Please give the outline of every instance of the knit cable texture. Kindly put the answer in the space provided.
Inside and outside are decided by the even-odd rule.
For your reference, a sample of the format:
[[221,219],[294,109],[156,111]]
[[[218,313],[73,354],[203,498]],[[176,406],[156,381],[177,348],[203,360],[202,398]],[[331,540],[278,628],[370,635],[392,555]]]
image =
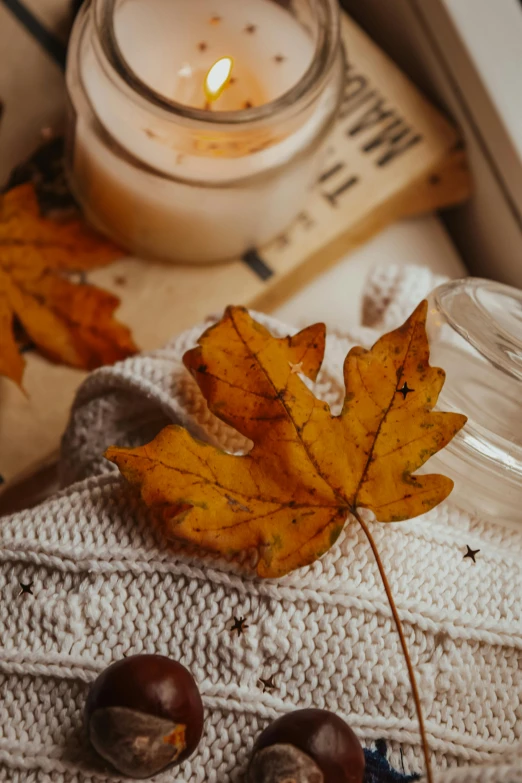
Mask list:
[[[255,737],[272,718],[294,709],[311,706],[331,709],[345,718],[369,748],[384,738],[393,767],[421,773],[423,766],[415,711],[399,641],[371,551],[357,523],[350,520],[336,544],[320,561],[278,580],[261,580],[248,571],[248,561],[240,565],[166,543],[154,526],[136,495],[102,455],[105,446],[144,443],[168,422],[182,423],[196,436],[237,454],[249,446],[243,438],[210,414],[197,387],[182,365],[182,354],[196,343],[202,324],[176,338],[163,349],[93,373],[80,388],[63,441],[61,468],[64,490],[38,507],[2,519],[0,532],[0,780],[12,783],[98,783],[123,779],[107,772],[86,745],[81,715],[90,682],[108,665],[124,656],[144,652],[165,654],[186,664],[198,682],[207,712],[204,733],[198,751],[175,771],[156,776],[157,782],[239,783]],[[437,780],[441,783],[520,783],[522,779],[522,533],[474,517],[449,502],[411,522],[386,525],[371,523],[403,622],[418,681]],[[361,326],[345,337],[329,336],[324,365],[313,391],[336,411],[342,403],[342,361],[353,343],[371,345],[377,332]],[[416,270],[387,272],[379,289],[379,277],[373,277],[374,323],[390,326],[388,304],[420,277]],[[278,336],[293,331],[268,316],[255,316]],[[240,637],[229,630],[236,616],[246,616],[249,628]],[[426,292],[417,286],[411,299],[401,297],[410,310]],[[476,563],[464,558],[467,545],[480,551]],[[272,677],[276,688],[264,691],[259,679]],[[396,307],[391,320],[408,314]],[[20,583],[31,586],[32,594],[20,590]],[[435,282],[426,276],[425,289]]]

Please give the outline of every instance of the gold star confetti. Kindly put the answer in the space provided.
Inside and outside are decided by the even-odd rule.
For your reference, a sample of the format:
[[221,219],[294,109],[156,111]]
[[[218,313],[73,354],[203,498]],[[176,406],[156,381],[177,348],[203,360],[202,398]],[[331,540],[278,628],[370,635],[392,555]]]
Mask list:
[[402,388],[398,389],[397,392],[402,394],[404,401],[406,398],[408,393],[411,393],[415,391],[415,389],[409,388],[407,384],[407,382],[405,382],[402,387]]
[[237,631],[238,638],[242,635],[249,626],[246,622],[246,618],[242,616],[238,618],[234,617],[234,624],[230,630],[232,632]]
[[262,684],[263,688],[263,693],[272,691],[276,688],[276,684],[274,682],[274,674],[267,679],[260,678],[259,681]]
[[297,374],[303,372],[303,363],[301,360],[301,362],[294,364],[290,362],[289,361],[289,365],[291,369],[291,373],[293,374]]
[[475,557],[480,551],[480,549],[474,550],[473,550],[468,546],[470,545],[466,545],[467,549],[467,551],[465,555],[464,554],[464,559],[469,558],[474,562],[472,563],[476,563]]

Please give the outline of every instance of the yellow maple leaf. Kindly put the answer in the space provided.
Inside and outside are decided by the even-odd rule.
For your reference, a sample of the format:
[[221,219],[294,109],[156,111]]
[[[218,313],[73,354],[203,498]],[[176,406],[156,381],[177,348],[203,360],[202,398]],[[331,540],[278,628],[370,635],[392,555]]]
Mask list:
[[412,475],[436,452],[446,445],[467,420],[463,414],[432,412],[445,379],[442,369],[430,367],[425,325],[427,306],[423,301],[402,327],[380,338],[370,351],[354,347],[346,358],[344,372],[346,395],[341,414],[333,417],[327,404],[316,398],[299,376],[300,371],[314,381],[321,365],[325,346],[325,327],[321,324],[309,327],[292,338],[276,339],[242,308],[229,307],[221,321],[201,335],[198,346],[186,354],[183,361],[196,380],[212,412],[255,444],[247,455],[233,456],[194,439],[181,426],[168,426],[150,444],[132,449],[110,447],[106,453],[128,480],[139,487],[146,504],[161,513],[169,535],[224,554],[233,554],[253,546],[259,550],[258,574],[264,577],[276,577],[314,561],[328,550],[337,539],[349,514],[361,506],[372,510],[379,521],[387,522],[408,519],[431,509],[449,495],[454,482],[442,475]]
[[85,270],[105,265],[121,257],[122,251],[92,230],[79,218],[57,221],[40,216],[34,188],[31,184],[23,184],[7,192],[0,199],[0,373],[21,384],[24,367],[13,333],[14,318],[18,319],[26,334],[43,354],[54,361],[89,370],[122,359],[135,352],[136,348],[129,329],[114,319],[113,314],[120,302],[117,297],[92,285],[75,285],[63,274],[68,270]]

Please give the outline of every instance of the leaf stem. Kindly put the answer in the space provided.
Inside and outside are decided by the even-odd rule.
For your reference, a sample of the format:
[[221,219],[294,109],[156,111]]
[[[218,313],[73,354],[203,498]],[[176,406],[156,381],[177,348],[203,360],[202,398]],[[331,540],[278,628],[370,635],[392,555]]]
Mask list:
[[352,509],[351,513],[360,525],[371,547],[381,578],[391,610],[400,640],[407,667],[418,720],[425,763],[427,783],[433,783],[429,746],[425,729],[421,704],[414,671],[404,634],[403,628],[381,558],[372,535],[366,523],[359,514],[356,509]]

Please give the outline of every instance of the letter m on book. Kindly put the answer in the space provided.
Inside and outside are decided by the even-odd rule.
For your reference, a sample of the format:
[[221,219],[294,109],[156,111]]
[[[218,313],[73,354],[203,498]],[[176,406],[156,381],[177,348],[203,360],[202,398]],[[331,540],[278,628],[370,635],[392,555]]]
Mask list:
[[348,135],[354,137],[380,125],[379,131],[365,142],[361,148],[364,153],[370,153],[376,150],[378,155],[375,161],[378,166],[384,166],[391,161],[421,141],[422,136],[409,127],[403,119],[398,116],[394,110],[386,107],[384,99],[378,98],[375,102],[357,121],[348,131]]

